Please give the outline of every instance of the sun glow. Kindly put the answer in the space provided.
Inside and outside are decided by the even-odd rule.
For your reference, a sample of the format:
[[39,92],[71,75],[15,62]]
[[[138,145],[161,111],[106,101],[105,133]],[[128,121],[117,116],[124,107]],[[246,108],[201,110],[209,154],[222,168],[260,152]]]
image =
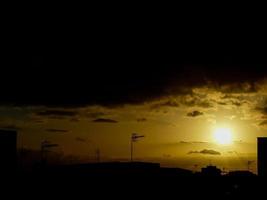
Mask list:
[[217,128],[216,130],[215,128],[214,135],[214,139],[217,144],[224,145],[228,145],[232,143],[232,133],[230,129],[228,128]]

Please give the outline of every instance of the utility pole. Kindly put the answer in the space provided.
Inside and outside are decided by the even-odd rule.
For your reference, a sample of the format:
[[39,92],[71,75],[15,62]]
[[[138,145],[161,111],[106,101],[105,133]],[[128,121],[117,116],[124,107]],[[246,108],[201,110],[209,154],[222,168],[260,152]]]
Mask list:
[[47,154],[48,150],[47,149],[55,147],[56,147],[60,146],[57,144],[53,144],[50,142],[46,140],[44,141],[42,141],[41,144],[41,161],[44,166],[46,163]]
[[134,147],[133,143],[138,141],[138,139],[146,137],[143,135],[138,135],[137,133],[133,133],[131,136],[131,162],[133,162],[133,153]]
[[96,150],[96,159],[98,163],[101,161],[100,156],[100,149],[98,147]]

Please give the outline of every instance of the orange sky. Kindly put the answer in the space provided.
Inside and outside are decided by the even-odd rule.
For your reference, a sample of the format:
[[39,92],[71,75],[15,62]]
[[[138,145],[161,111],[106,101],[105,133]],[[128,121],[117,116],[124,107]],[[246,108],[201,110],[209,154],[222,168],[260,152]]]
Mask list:
[[[130,134],[136,132],[145,135],[144,139],[135,144],[135,157],[141,159],[157,159],[172,160],[174,164],[177,159],[200,159],[206,162],[210,160],[218,161],[222,158],[229,161],[231,168],[245,166],[246,164],[237,164],[238,160],[256,159],[256,138],[260,136],[267,136],[266,110],[264,106],[267,99],[267,81],[259,81],[257,85],[257,92],[246,92],[249,88],[250,84],[244,84],[242,90],[229,92],[232,86],[226,85],[219,89],[206,86],[193,89],[191,94],[168,96],[138,104],[127,104],[119,106],[107,107],[94,105],[75,108],[52,108],[41,106],[23,107],[1,106],[0,124],[2,128],[16,128],[19,133],[18,147],[39,149],[42,140],[46,139],[61,145],[53,151],[57,151],[81,156],[94,155],[95,149],[100,147],[103,158],[110,159],[128,159],[130,154]],[[214,140],[214,128],[226,127],[232,130],[232,144],[226,145],[216,144]],[[205,149],[217,151],[220,155],[198,153],[188,154],[190,152],[200,152]]]

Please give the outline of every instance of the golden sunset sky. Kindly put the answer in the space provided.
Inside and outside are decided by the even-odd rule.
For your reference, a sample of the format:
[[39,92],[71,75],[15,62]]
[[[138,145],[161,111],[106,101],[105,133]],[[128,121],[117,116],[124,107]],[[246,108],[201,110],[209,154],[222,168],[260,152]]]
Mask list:
[[[164,165],[173,166],[179,166],[192,169],[194,165],[203,166],[210,163],[216,164],[229,170],[239,168],[246,169],[248,160],[256,161],[256,138],[262,136],[267,136],[267,111],[266,107],[267,97],[267,81],[263,79],[252,84],[247,82],[240,84],[226,84],[219,86],[209,83],[201,87],[193,87],[189,93],[174,95],[168,95],[149,100],[136,104],[110,105],[112,106],[90,105],[76,108],[37,106],[1,106],[0,119],[1,128],[15,129],[19,132],[18,148],[40,149],[40,144],[44,139],[60,145],[52,151],[63,153],[67,155],[84,156],[89,156],[93,157],[97,148],[101,149],[101,156],[103,160],[126,160],[130,158],[130,138],[132,133],[138,133],[146,136],[135,144],[134,158],[139,160],[158,161]],[[225,143],[216,137],[217,129],[227,129],[231,132],[230,139]],[[253,163],[250,168],[255,171],[256,167]]]

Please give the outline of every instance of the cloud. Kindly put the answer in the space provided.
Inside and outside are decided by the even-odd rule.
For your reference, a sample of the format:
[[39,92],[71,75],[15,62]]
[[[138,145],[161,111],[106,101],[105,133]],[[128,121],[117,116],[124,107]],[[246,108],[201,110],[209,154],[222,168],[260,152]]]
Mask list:
[[194,111],[186,114],[188,115],[186,116],[191,117],[197,117],[202,115],[205,114],[199,111]]
[[238,95],[229,94],[225,94],[225,95],[221,97],[221,100],[217,101],[217,104],[222,105],[231,105],[239,107],[243,105],[248,103],[248,101],[247,101],[245,96],[242,94],[243,95],[238,94]]
[[195,144],[207,144],[209,142],[197,141],[193,141],[190,143]]
[[138,117],[137,122],[146,122],[148,120],[145,118],[139,118]]
[[228,105],[226,102],[218,101],[217,104],[222,105]]
[[180,96],[179,100],[182,105],[189,107],[195,107],[206,108],[210,108],[214,107],[212,103],[212,101],[208,100],[206,96],[204,97],[199,97],[198,95],[194,94],[187,94],[189,95],[181,96]]
[[70,131],[63,129],[56,129],[50,128],[52,129],[46,129],[47,132],[60,133],[66,133]]
[[153,104],[150,108],[153,110],[155,109],[159,109],[165,107],[175,107],[173,108],[179,107],[179,103],[176,101],[172,100],[168,100],[163,102]]
[[260,121],[259,126],[267,126],[267,120],[265,120],[261,122]]
[[81,120],[77,118],[72,118],[71,117],[70,122],[79,122]]
[[238,107],[242,105],[242,102],[234,101],[230,102],[233,104],[231,105],[234,105]]
[[209,144],[208,142],[202,141],[178,141],[180,142],[175,142],[165,143],[161,145],[168,146],[176,146],[185,145],[189,145],[204,144]]
[[237,140],[233,142],[236,144],[243,144],[245,143],[241,140]]
[[234,82],[235,83],[221,85],[216,87],[217,90],[227,94],[245,93],[253,93],[257,92],[257,89],[254,83],[255,82],[248,82],[244,81],[246,82],[238,82],[240,83]]
[[77,111],[61,110],[46,110],[44,111],[40,111],[36,113],[37,115],[42,116],[46,116],[51,117],[56,116],[71,117],[76,116],[78,114]]
[[46,122],[43,120],[35,120],[34,122],[38,124],[42,124]]
[[85,138],[77,137],[74,139],[78,142],[83,142],[83,143],[87,141]]
[[191,142],[181,141],[180,140],[179,144],[191,144]]
[[205,154],[210,155],[221,155],[221,153],[217,151],[213,150],[203,149],[205,150],[199,151],[191,151],[187,153],[190,154],[204,154],[207,155]]
[[267,115],[267,107],[257,107],[256,110],[261,112],[263,115]]
[[207,144],[207,142],[197,141],[181,141],[178,143],[183,144]]
[[98,118],[98,119],[93,120],[93,122],[98,123],[118,123],[118,121],[111,119],[102,118]]
[[87,112],[89,113],[85,113],[85,117],[90,118],[98,118],[103,116],[107,113],[101,112]]
[[[190,94],[193,88],[206,86],[214,88],[218,91],[231,94],[236,93],[251,93],[257,91],[254,83],[261,80],[267,76],[266,64],[257,64],[257,62],[264,61],[264,59],[252,59],[251,55],[245,56],[245,54],[232,56],[230,60],[226,62],[225,56],[221,55],[217,52],[205,53],[198,50],[195,54],[182,52],[175,54],[175,63],[167,64],[165,58],[160,63],[157,57],[149,58],[149,55],[145,63],[142,56],[139,56],[134,53],[132,58],[127,57],[123,58],[119,52],[109,52],[105,55],[110,59],[102,60],[99,64],[99,56],[94,60],[91,55],[82,55],[76,52],[71,52],[58,55],[42,55],[43,59],[35,59],[31,56],[15,56],[11,59],[3,60],[3,65],[13,63],[7,66],[22,66],[18,73],[5,73],[6,76],[2,77],[0,81],[1,99],[0,104],[25,105],[42,105],[50,107],[82,107],[90,105],[115,106],[129,104],[140,104],[165,97]],[[90,71],[90,76],[81,66],[90,66],[95,66]],[[10,80],[15,80],[21,84],[5,84]],[[29,60],[34,60],[33,67],[29,67]],[[13,72],[12,67],[9,67],[8,71]],[[210,106],[203,103],[202,106]],[[132,63],[133,59],[137,63]],[[109,68],[110,64],[114,67]]]
[[22,130],[22,128],[18,126],[14,125],[5,125],[0,127],[1,129],[5,129],[18,130],[16,131]]

